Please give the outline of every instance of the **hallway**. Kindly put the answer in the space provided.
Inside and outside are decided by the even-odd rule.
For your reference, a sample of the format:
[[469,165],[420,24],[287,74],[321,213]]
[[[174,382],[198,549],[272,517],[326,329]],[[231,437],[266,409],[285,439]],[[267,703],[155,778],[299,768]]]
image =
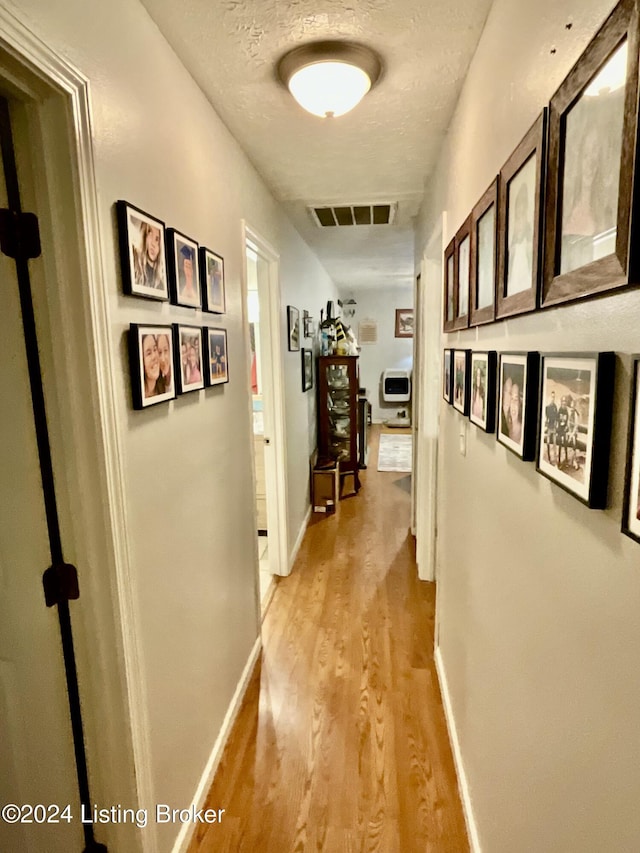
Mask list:
[[369,468],[362,472],[363,487],[358,497],[341,501],[335,517],[313,516],[291,577],[280,580],[263,623],[263,654],[251,681],[205,806],[226,809],[222,823],[198,828],[190,849],[191,853],[261,853],[298,851],[406,853],[465,853],[468,845],[433,657],[435,585],[418,582],[410,526],[410,475],[377,472],[379,426],[371,433]]

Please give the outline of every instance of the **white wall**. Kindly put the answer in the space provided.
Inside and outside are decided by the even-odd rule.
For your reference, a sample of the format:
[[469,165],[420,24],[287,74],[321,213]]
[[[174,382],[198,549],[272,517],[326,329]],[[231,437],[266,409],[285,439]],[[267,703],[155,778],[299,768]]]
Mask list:
[[[396,403],[387,403],[383,402],[381,378],[383,371],[390,368],[407,369],[411,370],[413,358],[413,338],[395,338],[395,309],[412,308],[414,295],[412,284],[396,286],[392,289],[381,287],[359,288],[352,296],[356,299],[355,314],[352,318],[345,318],[347,324],[352,326],[354,333],[358,338],[358,324],[364,320],[376,320],[378,328],[378,342],[374,344],[363,344],[359,357],[360,386],[367,388],[367,396],[372,408],[372,418],[374,422],[381,422],[386,419],[395,417],[400,408],[407,408],[406,404]],[[351,295],[346,296],[342,294],[343,301]]]
[[[484,853],[600,853],[605,850],[627,853],[640,849],[640,675],[639,546],[620,533],[630,362],[627,354],[638,350],[637,318],[640,307],[640,291],[631,290],[447,336],[434,345],[546,351],[615,350],[618,354],[608,510],[592,511],[536,473],[534,464],[521,462],[490,437],[469,425],[466,457],[458,449],[459,414],[440,403],[438,538],[439,589],[437,615],[439,644],[478,836]],[[444,210],[447,243],[541,110],[612,7],[610,0],[495,0],[421,213],[416,255],[419,259]]]
[[[124,488],[133,576],[131,589],[142,656],[141,669],[148,721],[149,767],[138,766],[138,774],[150,773],[153,801],[184,808],[190,803],[259,630],[256,589],[257,575],[251,466],[249,383],[240,289],[244,251],[240,221],[244,218],[280,252],[285,299],[313,310],[332,291],[331,284],[239,148],[138,2],[123,0],[97,4],[68,0],[45,4],[37,0],[19,0],[16,12],[27,27],[90,79],[95,163],[104,264],[104,283],[115,368],[116,420],[125,479]],[[230,383],[141,412],[132,411],[125,335],[130,322],[210,324],[211,317],[191,310],[121,295],[114,202],[123,197],[225,256],[227,312],[219,321],[228,329]],[[291,355],[286,366],[291,528],[299,527],[309,499],[303,493],[309,443],[309,418],[298,420],[299,412],[309,413],[309,397],[301,394],[299,356]],[[179,826],[165,825],[157,829],[159,851],[171,850]]]

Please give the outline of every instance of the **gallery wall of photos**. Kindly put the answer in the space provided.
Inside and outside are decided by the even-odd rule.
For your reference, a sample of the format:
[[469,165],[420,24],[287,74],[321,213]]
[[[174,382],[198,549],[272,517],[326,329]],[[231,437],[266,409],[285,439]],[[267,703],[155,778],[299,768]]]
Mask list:
[[[116,204],[123,289],[126,295],[169,303],[220,316],[226,312],[224,261],[222,257],[176,229],[166,228],[165,223],[122,199]],[[179,395],[227,383],[229,378],[227,330],[216,326],[178,322],[169,324],[130,324],[128,337],[133,409],[143,409],[169,401]]]
[[[604,23],[445,249],[443,283],[443,332],[449,333],[495,322],[640,284],[640,176],[637,172],[638,141],[640,25],[635,2],[621,0]],[[523,460],[535,462],[537,471],[591,508],[606,508],[615,362],[615,353],[578,353],[496,352],[444,349],[443,396],[457,410]],[[623,506],[622,531],[640,543],[640,356],[634,356]]]

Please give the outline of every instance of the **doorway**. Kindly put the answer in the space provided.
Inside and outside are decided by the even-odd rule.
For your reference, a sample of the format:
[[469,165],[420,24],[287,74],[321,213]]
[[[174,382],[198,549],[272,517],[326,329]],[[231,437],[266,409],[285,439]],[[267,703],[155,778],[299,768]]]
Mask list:
[[252,444],[254,468],[256,531],[258,544],[260,601],[263,613],[274,589],[273,576],[289,574],[286,484],[286,460],[284,434],[284,413],[278,259],[277,253],[261,238],[245,224],[244,229],[245,257],[245,314],[249,347]]

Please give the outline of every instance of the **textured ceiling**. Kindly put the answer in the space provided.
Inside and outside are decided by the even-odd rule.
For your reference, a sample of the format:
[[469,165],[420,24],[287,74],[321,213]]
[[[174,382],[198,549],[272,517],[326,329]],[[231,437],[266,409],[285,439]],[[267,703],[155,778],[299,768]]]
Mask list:
[[[481,33],[492,0],[201,0],[142,0],[149,13],[294,222],[341,290],[409,283],[413,280],[413,232],[411,220],[420,206],[425,180],[432,170],[467,69]],[[336,120],[320,119],[305,113],[277,81],[274,67],[282,54],[301,43],[332,38],[359,41],[377,50],[385,66],[381,80],[353,112]],[[322,229],[313,224],[306,206],[325,203],[370,203],[376,201],[400,201],[394,225]]]

